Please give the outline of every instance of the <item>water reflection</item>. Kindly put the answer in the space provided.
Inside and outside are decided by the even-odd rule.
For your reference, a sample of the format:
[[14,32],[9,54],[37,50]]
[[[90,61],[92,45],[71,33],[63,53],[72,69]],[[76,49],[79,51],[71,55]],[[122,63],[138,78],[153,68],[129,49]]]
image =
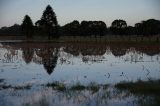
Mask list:
[[58,58],[58,49],[56,48],[52,48],[48,47],[46,48],[36,49],[36,52],[35,50],[36,55],[42,58],[42,63],[48,74],[50,75],[53,71],[56,66]]
[[[21,50],[23,54],[23,58],[26,63],[29,64],[32,60],[34,53],[38,56],[41,57],[44,62],[42,63],[47,63],[46,60],[50,60],[50,58],[54,58],[58,57],[53,55],[56,55],[57,55],[59,51],[58,50],[62,48],[64,49],[62,51],[77,57],[81,55],[83,60],[87,59],[83,57],[88,56],[92,56],[93,58],[97,56],[101,56],[105,55],[105,53],[109,54],[110,52],[116,57],[120,57],[125,55],[131,52],[132,54],[137,53],[137,55],[141,55],[142,56],[138,58],[140,59],[143,60],[143,55],[145,54],[149,56],[153,56],[158,55],[160,54],[160,47],[157,43],[157,45],[149,45],[143,44],[139,45],[135,44],[116,44],[94,43],[89,44],[81,43],[74,44],[66,43],[49,43],[51,44],[45,43],[47,44],[41,43],[35,43],[31,44],[25,43],[0,43],[2,44],[1,48],[4,48],[8,50],[13,55],[15,55],[17,51],[17,50]],[[12,58],[9,54],[5,54],[6,59],[10,59]],[[131,57],[134,58],[131,60],[135,60],[136,56],[135,57]],[[157,59],[159,60],[158,56]],[[54,53],[55,51],[55,54]]]
[[[7,95],[4,93],[0,92],[1,96],[0,97],[1,102],[0,103],[1,106],[11,106],[9,105],[16,106],[55,106],[53,105],[60,106],[159,106],[159,99],[160,99],[158,95],[157,96],[151,95],[138,95],[132,94],[128,92],[121,92],[116,89],[110,89],[112,88],[105,89],[101,88],[98,92],[93,93],[93,92],[88,90],[80,91],[74,91],[58,92],[49,88],[44,88],[46,89],[42,89],[31,91],[23,90],[19,91],[15,90],[10,90],[10,92],[6,94],[9,94]],[[8,91],[3,91],[3,92],[7,92]],[[14,102],[17,101],[19,102]]]
[[[15,59],[18,59],[20,52],[17,51],[22,51],[22,57],[26,64],[31,64],[29,63],[34,62],[38,64],[43,64],[44,68],[47,72],[50,75],[54,70],[57,64],[59,57],[62,64],[70,63],[69,59],[71,58],[66,56],[72,55],[78,58],[80,57],[82,61],[82,62],[86,63],[93,62],[100,62],[107,61],[107,56],[105,58],[105,55],[114,55],[116,57],[122,57],[123,60],[123,61],[127,62],[145,62],[144,57],[146,55],[151,56],[151,60],[147,62],[151,61],[153,62],[152,56],[159,55],[160,53],[160,46],[157,44],[153,45],[145,44],[136,45],[138,44],[117,44],[115,43],[111,44],[99,43],[78,43],[74,44],[70,43],[8,43],[4,42],[2,43],[1,44],[1,49],[7,49],[5,50],[1,50],[6,53],[4,53],[4,57],[3,62],[14,62]],[[157,56],[155,61],[159,62],[159,56]],[[127,55],[130,54],[130,56],[123,57],[123,56]],[[113,63],[111,63],[112,67]],[[67,54],[67,55],[64,54],[68,53]],[[68,60],[65,59],[69,58],[68,59]]]
[[[52,105],[65,106],[97,106],[116,105],[123,106],[132,105],[136,106],[147,105],[157,105],[159,98],[153,95],[136,95],[129,92],[124,92],[116,89],[112,87],[115,84],[122,81],[135,81],[139,79],[146,80],[156,79],[160,79],[160,44],[135,44],[111,43],[113,44],[105,43],[49,43],[24,43],[26,42],[18,43],[7,43],[5,42],[0,44],[0,102],[0,106],[2,105],[8,106],[12,105],[19,106],[23,105],[26,106],[48,106]],[[111,84],[111,86],[105,89],[103,87],[95,92],[87,89],[79,91],[67,90],[63,92],[58,91],[50,87],[42,86],[55,81],[63,82],[66,86],[73,85],[78,82],[84,85],[94,82],[100,85],[103,84]],[[23,89],[28,87],[30,89]],[[7,88],[5,89],[1,89],[2,88]],[[14,102],[19,101],[21,102]],[[153,102],[146,102],[151,101]]]
[[22,54],[23,60],[27,63],[25,64],[29,64],[32,60],[34,53],[34,49],[32,48],[26,47],[28,48],[22,48]]

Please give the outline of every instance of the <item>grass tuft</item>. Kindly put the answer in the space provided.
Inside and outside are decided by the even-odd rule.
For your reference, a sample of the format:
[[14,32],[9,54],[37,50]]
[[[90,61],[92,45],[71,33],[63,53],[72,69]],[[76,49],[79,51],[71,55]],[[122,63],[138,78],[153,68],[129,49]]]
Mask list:
[[61,91],[65,91],[66,90],[66,86],[62,83],[56,82],[52,82],[54,83],[49,83],[45,86],[49,87],[53,87],[51,88]]
[[77,83],[77,84],[71,87],[71,90],[85,90],[87,88],[85,86],[80,84],[81,83]]
[[140,80],[136,82],[122,82],[115,85],[115,87],[121,90],[127,90],[131,92],[132,93],[137,93],[140,94],[138,93],[143,94],[157,94],[155,95],[160,94],[160,80],[157,80],[143,81]]
[[67,88],[65,84],[58,82],[52,82],[54,83],[49,83],[45,86],[50,87],[51,87],[55,90],[63,91],[67,90],[80,91],[85,90],[89,90],[94,92],[98,92],[100,88],[107,89],[108,87],[107,83],[106,85],[99,85],[95,83],[91,83],[87,86],[85,86],[79,83],[79,81],[76,85],[70,86],[72,87]]

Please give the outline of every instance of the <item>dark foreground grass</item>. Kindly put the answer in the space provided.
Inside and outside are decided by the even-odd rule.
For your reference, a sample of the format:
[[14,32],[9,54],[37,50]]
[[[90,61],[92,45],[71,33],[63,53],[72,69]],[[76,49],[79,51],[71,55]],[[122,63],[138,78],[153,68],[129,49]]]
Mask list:
[[54,83],[49,83],[45,86],[50,87],[51,87],[56,90],[63,91],[65,91],[67,89],[65,85],[62,83],[56,82],[52,82]]
[[26,89],[26,90],[31,88],[31,86],[30,85],[18,86],[14,86],[8,85],[2,84],[4,85],[0,85],[0,90],[7,89],[22,90]]
[[70,90],[89,90],[93,92],[98,92],[99,90],[103,85],[99,85],[95,83],[91,83],[87,86],[82,85],[79,83],[78,83],[70,88],[72,89]]
[[4,79],[0,79],[0,83],[4,82]]
[[0,79],[0,90],[6,89],[10,89],[19,90],[30,89],[31,87],[31,85],[27,85],[29,84],[25,85],[19,85],[15,86],[9,85],[4,82],[6,80],[4,79]]
[[72,85],[71,90],[85,90],[86,88],[86,86],[79,84],[77,84],[73,86]]
[[108,87],[108,85],[107,84],[103,85],[99,85],[95,83],[90,83],[89,85],[85,86],[79,83],[76,84],[70,87],[65,86],[65,84],[58,82],[52,82],[54,83],[49,83],[45,86],[50,87],[52,87],[54,90],[63,91],[67,90],[72,91],[76,91],[89,90],[94,92],[98,92],[100,88],[107,89]]
[[149,94],[160,95],[160,80],[157,80],[143,81],[140,80],[136,82],[122,82],[115,85],[116,88],[122,90],[127,90],[134,94]]

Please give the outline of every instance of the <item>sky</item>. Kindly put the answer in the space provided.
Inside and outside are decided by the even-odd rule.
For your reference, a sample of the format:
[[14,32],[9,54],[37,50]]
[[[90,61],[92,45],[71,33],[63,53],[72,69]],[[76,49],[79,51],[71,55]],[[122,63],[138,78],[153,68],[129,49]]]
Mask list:
[[100,20],[104,21],[107,25],[108,26],[110,26],[112,22],[116,19],[123,19],[130,25],[134,26],[135,23],[140,22],[143,20],[151,19],[152,18],[160,20],[160,11],[159,13],[160,7],[160,0],[0,0],[0,27],[5,26],[10,26],[14,24],[21,24],[24,17],[27,13],[30,16],[34,23],[41,18],[42,14],[44,10],[48,4],[52,6],[57,16],[58,21],[60,25],[65,25],[65,24],[73,21],[74,20],[82,21],[83,20],[95,20],[99,21]]

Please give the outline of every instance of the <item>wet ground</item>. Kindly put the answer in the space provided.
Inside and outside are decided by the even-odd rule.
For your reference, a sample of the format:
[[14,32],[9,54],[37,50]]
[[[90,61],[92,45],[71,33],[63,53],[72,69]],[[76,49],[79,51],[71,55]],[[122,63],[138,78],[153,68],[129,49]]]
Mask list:
[[[129,92],[117,89],[115,85],[122,82],[135,82],[140,80],[143,81],[160,80],[160,44],[135,44],[126,43],[128,44],[120,43],[102,43],[98,42],[92,43],[41,43],[13,42],[1,42],[0,47],[0,106],[22,106],[20,105],[29,106],[78,106],[121,106],[158,105],[157,100],[160,100],[156,95],[150,94],[145,95],[141,94],[134,94],[133,92]],[[150,100],[151,102],[147,102]]]

